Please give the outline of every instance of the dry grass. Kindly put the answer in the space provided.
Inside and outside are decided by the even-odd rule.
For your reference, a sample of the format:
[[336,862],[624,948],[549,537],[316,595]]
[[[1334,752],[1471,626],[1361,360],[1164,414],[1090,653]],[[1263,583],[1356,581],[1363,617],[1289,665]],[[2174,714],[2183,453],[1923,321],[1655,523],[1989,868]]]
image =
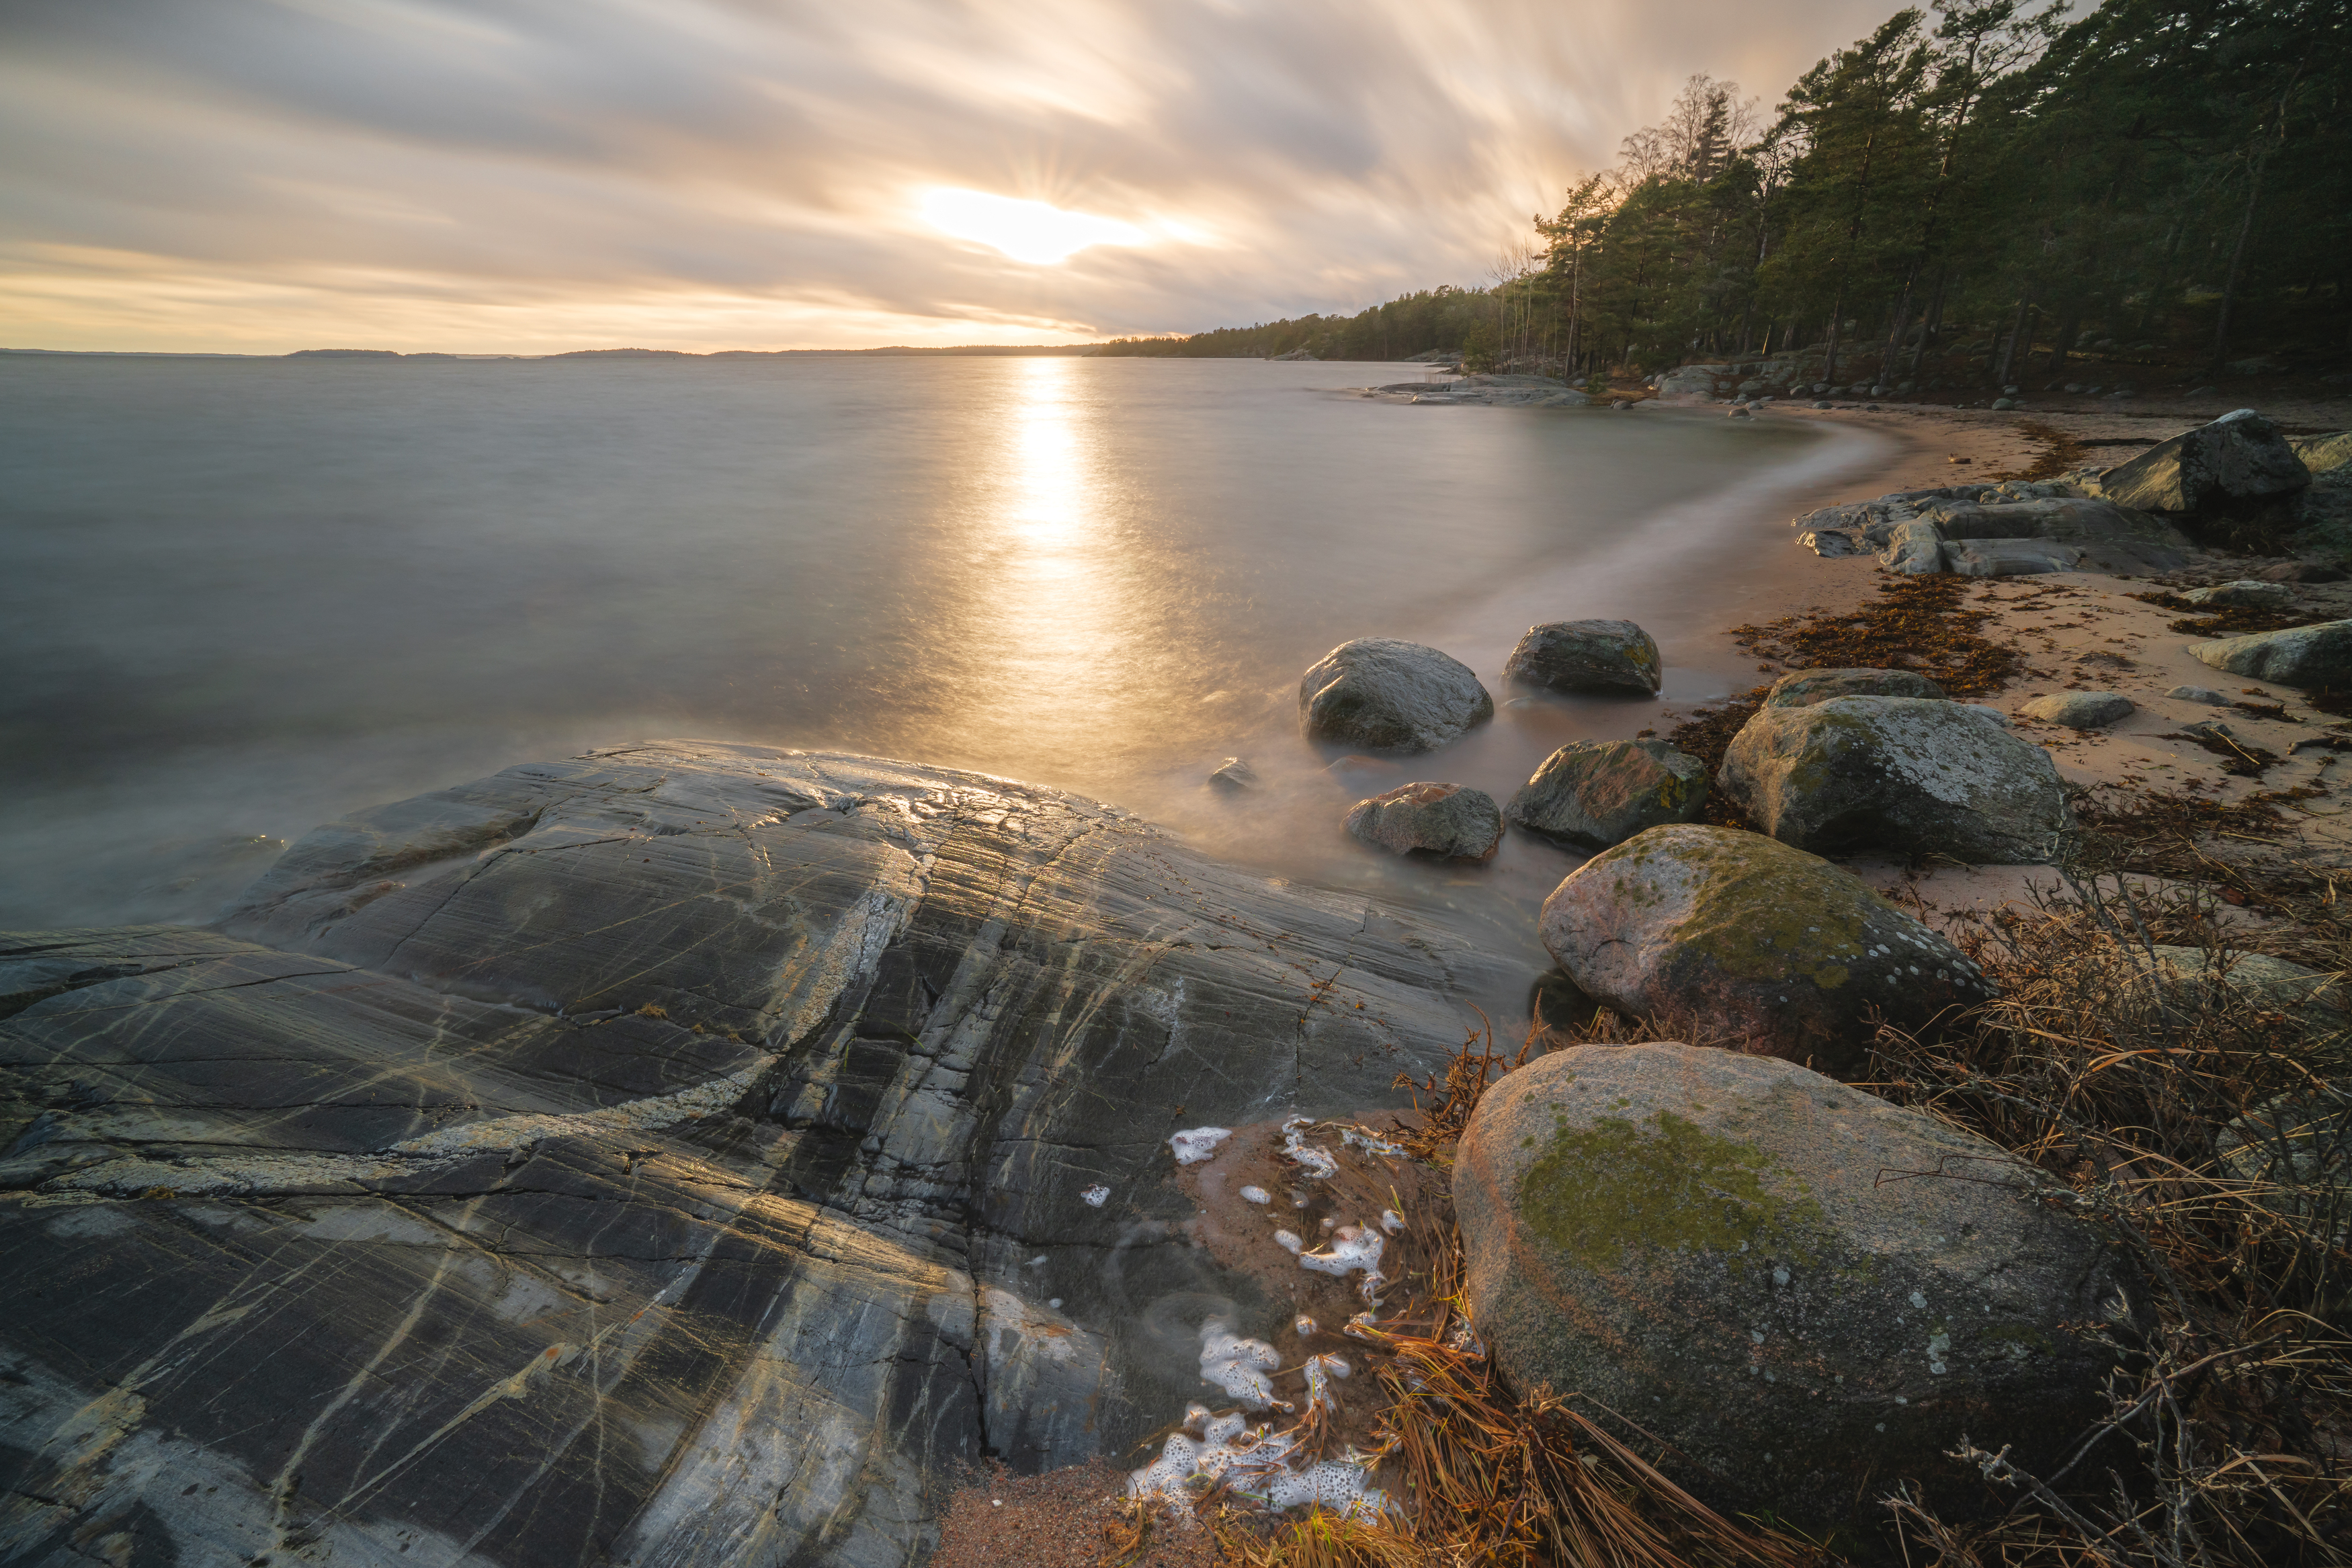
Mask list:
[[2343,1331],[2348,1219],[2338,1193],[2247,1179],[2216,1158],[2216,1135],[2247,1110],[2319,1085],[2345,1069],[2345,1046],[2222,984],[2168,983],[2148,947],[2197,912],[2147,903],[2118,880],[2074,883],[2075,895],[1986,922],[1962,940],[2002,989],[1962,1030],[1931,1043],[1882,1031],[1875,1091],[1979,1134],[2032,1161],[2052,1177],[2052,1198],[2108,1224],[2132,1252],[2144,1281],[2146,1334],[2125,1345],[2126,1371],[2109,1390],[2109,1413],[2049,1476],[2031,1476],[1966,1443],[1954,1451],[2017,1499],[2007,1516],[1989,1523],[1952,1525],[1902,1495],[1889,1500],[1908,1561],[1948,1568],[2291,1568],[2352,1562],[2352,1343]]

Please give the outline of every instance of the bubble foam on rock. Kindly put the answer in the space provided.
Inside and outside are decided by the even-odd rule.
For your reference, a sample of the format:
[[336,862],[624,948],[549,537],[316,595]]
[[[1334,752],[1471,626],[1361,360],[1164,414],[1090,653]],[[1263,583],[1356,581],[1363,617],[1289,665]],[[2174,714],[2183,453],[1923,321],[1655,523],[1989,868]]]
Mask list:
[[1327,1179],[1336,1175],[1338,1170],[1337,1161],[1327,1149],[1305,1142],[1302,1129],[1311,1125],[1313,1118],[1295,1114],[1281,1124],[1284,1154],[1299,1166],[1309,1178]]
[[1174,1153],[1175,1159],[1180,1166],[1192,1165],[1211,1158],[1219,1145],[1232,1135],[1231,1129],[1214,1126],[1203,1126],[1177,1132],[1167,1140]]
[[1280,1356],[1274,1347],[1262,1341],[1238,1336],[1226,1322],[1213,1321],[1203,1326],[1200,1366],[1201,1376],[1250,1410],[1278,1408],[1288,1411],[1294,1406],[1274,1397],[1270,1375],[1280,1364]]
[[1108,1185],[1096,1184],[1084,1188],[1079,1196],[1087,1206],[1099,1208],[1104,1206],[1110,1195],[1111,1189]]

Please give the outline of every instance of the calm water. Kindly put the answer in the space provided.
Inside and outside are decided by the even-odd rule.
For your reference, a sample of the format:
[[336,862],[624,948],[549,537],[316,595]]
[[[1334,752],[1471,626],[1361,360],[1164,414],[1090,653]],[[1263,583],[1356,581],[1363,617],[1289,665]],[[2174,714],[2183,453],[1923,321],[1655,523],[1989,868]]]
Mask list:
[[[1641,620],[1665,645],[1672,698],[1722,692],[1734,674],[1700,651],[1735,598],[1748,532],[1773,489],[1866,457],[1866,439],[1673,413],[1443,409],[1362,402],[1333,389],[1420,375],[1418,367],[1109,360],[909,360],[391,363],[0,356],[0,925],[205,918],[287,839],[346,810],[600,743],[691,736],[862,750],[1033,779],[1119,801],[1217,851],[1279,873],[1475,906],[1523,942],[1533,899],[1573,862],[1517,838],[1486,872],[1390,862],[1354,848],[1337,825],[1352,799],[1415,777],[1459,779],[1506,797],[1551,747],[1577,735],[1631,734],[1652,706],[1530,698],[1439,757],[1342,782],[1294,729],[1298,674],[1336,643],[1375,633],[1437,643],[1475,667],[1502,703],[1501,660],[1531,621],[1606,613]],[[1202,777],[1229,754],[1250,758],[1268,789],[1237,801],[1204,790]]]

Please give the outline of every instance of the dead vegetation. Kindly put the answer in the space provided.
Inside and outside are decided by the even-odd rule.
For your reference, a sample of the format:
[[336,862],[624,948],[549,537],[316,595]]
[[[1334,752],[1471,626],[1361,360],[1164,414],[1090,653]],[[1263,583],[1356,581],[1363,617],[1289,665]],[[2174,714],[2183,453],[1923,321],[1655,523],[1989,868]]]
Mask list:
[[2213,913],[2190,892],[2154,904],[2116,878],[2074,882],[2074,895],[1983,921],[1961,941],[2002,988],[1965,1030],[1929,1043],[1885,1030],[1878,1041],[1876,1092],[1981,1134],[2032,1162],[2052,1178],[2051,1197],[2111,1228],[2139,1265],[2148,1331],[2130,1343],[2104,1420],[2080,1437],[2064,1465],[2035,1477],[1962,1441],[1954,1452],[2016,1500],[1991,1522],[1948,1523],[1900,1495],[1886,1500],[1907,1561],[1949,1568],[2297,1568],[2352,1562],[2352,1341],[2344,1333],[2347,1206],[2325,1178],[2298,1192],[2293,1180],[2252,1179],[2218,1156],[2217,1141],[2233,1120],[2282,1096],[2314,1093],[2345,1066],[2343,1036],[2265,1007],[2253,990],[2168,968],[2152,950],[2159,941],[2213,934]]
[[2278,630],[2321,623],[2331,618],[2294,610],[2273,609],[2242,605],[2226,606],[2196,603],[2175,592],[2160,590],[2126,596],[2159,608],[2184,613],[2182,618],[2166,623],[2172,632],[2205,637],[2218,637]]
[[1969,602],[1983,587],[1972,580],[1939,573],[1885,579],[1875,596],[1847,611],[1816,612],[1733,629],[1733,636],[1741,648],[1789,668],[1885,668],[1912,671],[1934,680],[1951,697],[1966,699],[1995,693],[2022,673],[2022,657],[2012,645],[1987,638],[1982,630],[1995,612]]

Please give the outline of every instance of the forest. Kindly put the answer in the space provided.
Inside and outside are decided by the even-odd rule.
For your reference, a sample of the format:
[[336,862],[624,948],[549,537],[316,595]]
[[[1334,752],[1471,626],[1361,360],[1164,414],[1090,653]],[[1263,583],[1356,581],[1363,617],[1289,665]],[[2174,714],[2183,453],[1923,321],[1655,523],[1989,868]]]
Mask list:
[[1936,0],[1930,10],[1906,9],[1803,74],[1768,117],[1732,83],[1694,77],[1661,123],[1626,137],[1616,167],[1573,179],[1559,209],[1500,247],[1484,287],[1423,289],[1349,316],[1315,316],[1176,338],[1120,340],[1097,353],[1382,360],[1458,351],[1467,366],[1571,375],[1643,372],[1690,361],[1808,350],[1824,378],[1964,385],[2064,371],[2071,356],[2094,351],[2196,373],[2272,354],[2295,368],[2326,367],[2352,354],[2352,0],[2108,0],[2085,15],[2011,0]]

